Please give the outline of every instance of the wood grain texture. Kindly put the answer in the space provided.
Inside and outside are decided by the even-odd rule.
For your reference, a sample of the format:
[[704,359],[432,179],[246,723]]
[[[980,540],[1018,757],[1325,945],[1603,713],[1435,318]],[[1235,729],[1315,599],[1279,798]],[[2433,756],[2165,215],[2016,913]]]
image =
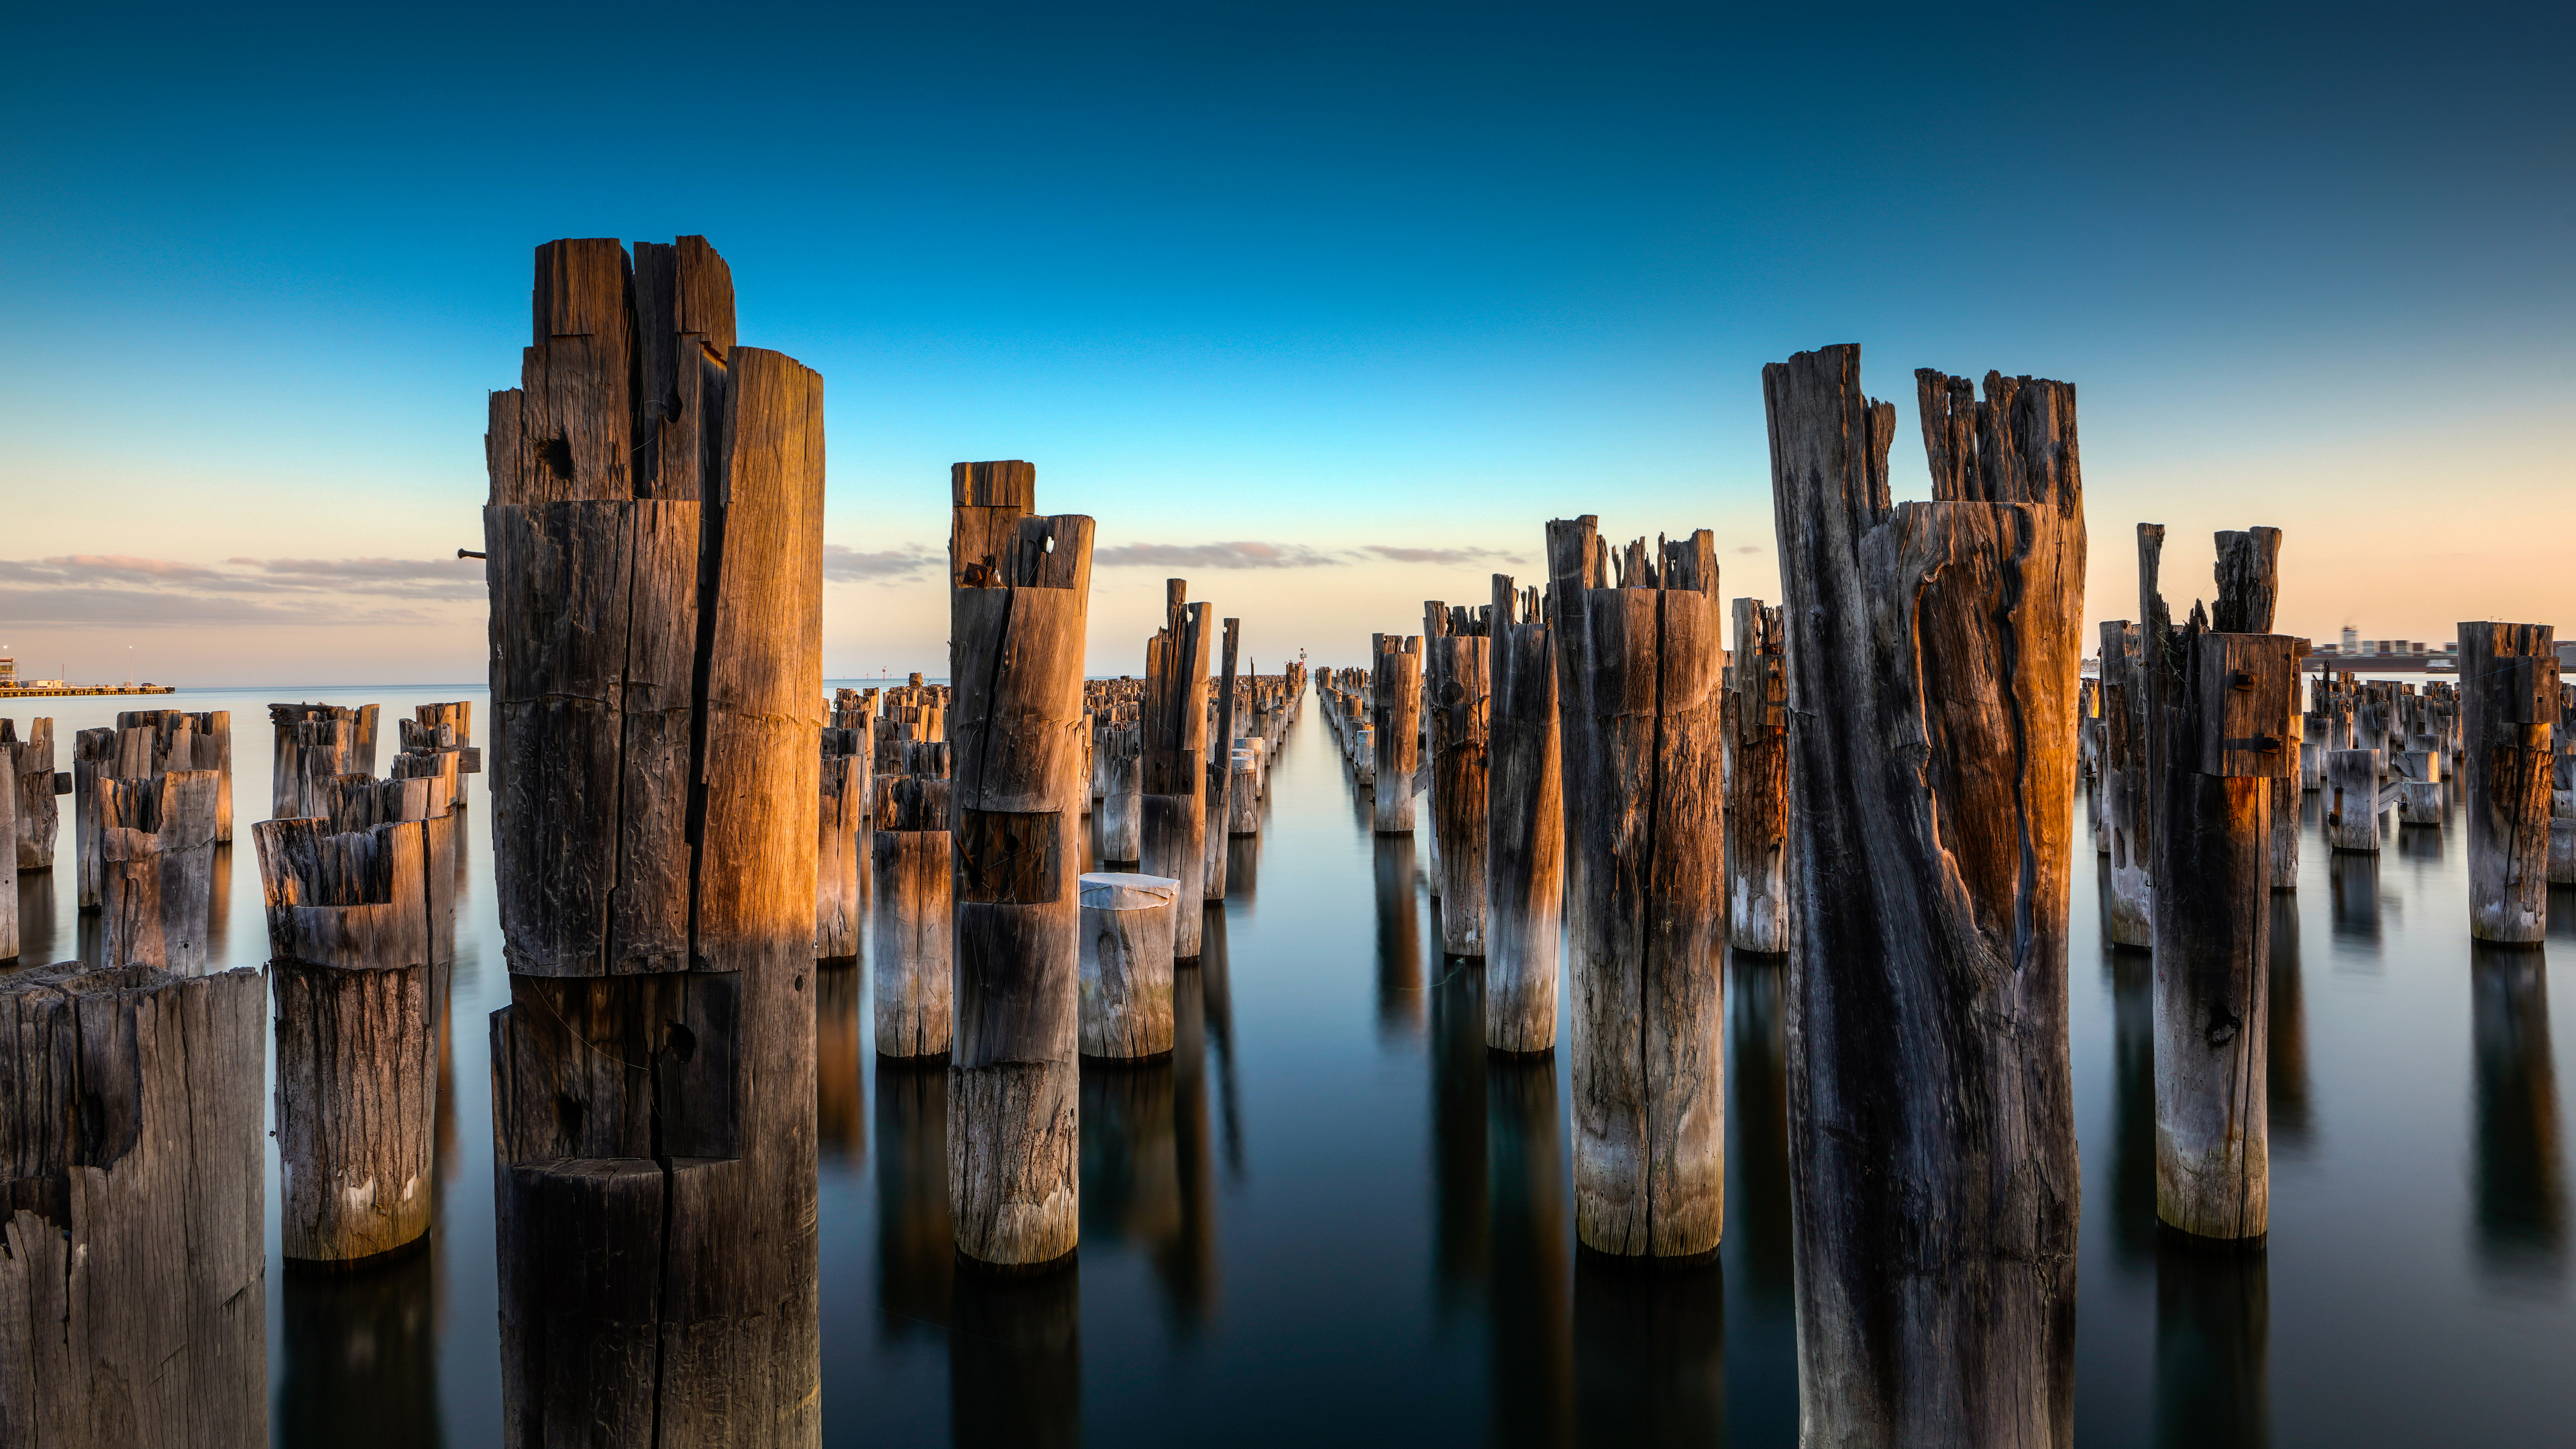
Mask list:
[[2147,692],[2140,671],[2141,637],[2137,623],[2121,620],[2101,623],[2103,753],[2101,801],[2106,824],[2111,882],[2105,930],[2113,945],[2151,948],[2153,938],[2152,819],[2147,788]]
[[2469,851],[2471,933],[2474,939],[2503,944],[2538,944],[2546,934],[2550,794],[2555,765],[2554,731],[2560,712],[2560,675],[2552,626],[2465,621],[2458,626],[2458,665],[2462,703],[2463,754],[2460,780]]
[[1169,1055],[1173,1048],[1173,1005],[1172,906],[1179,884],[1166,878],[1138,874],[1096,873],[1080,876],[1080,1055],[1095,1058],[1143,1060]]
[[5,754],[10,777],[0,785],[16,791],[14,845],[19,869],[27,871],[51,870],[59,831],[59,811],[53,777],[56,769],[54,722],[50,717],[31,717],[24,739],[19,737],[13,720],[0,720],[0,754]]
[[1432,776],[1429,794],[1438,849],[1435,859],[1443,949],[1451,957],[1485,957],[1487,950],[1486,895],[1488,797],[1490,784],[1489,742],[1493,640],[1480,633],[1448,633],[1427,640],[1424,665],[1426,751]]
[[1200,955],[1206,821],[1203,777],[1208,749],[1206,704],[1210,646],[1206,626],[1206,605],[1181,601],[1182,580],[1169,580],[1167,625],[1148,642],[1145,692],[1140,709],[1141,767],[1138,862],[1140,872],[1181,882],[1174,904],[1176,960],[1194,960]]
[[1728,945],[1739,951],[1778,954],[1788,951],[1790,919],[1786,881],[1789,816],[1785,701],[1786,686],[1779,610],[1753,598],[1731,600],[1732,647],[1727,667],[1721,729],[1726,751],[1725,831]]
[[1990,374],[1970,416],[1962,382],[1919,373],[1929,442],[1941,418],[1932,503],[1890,503],[1887,462],[1895,410],[1861,392],[1858,348],[1840,345],[1765,367],[1788,671],[1793,949],[1787,1032],[1802,1435],[1811,1444],[1934,1446],[2062,1445],[2071,1441],[2078,1178],[2067,1039],[2066,945],[2085,544],[2072,387]]
[[264,981],[248,968],[186,979],[147,968],[86,971],[69,962],[0,979],[0,1113],[0,1443],[36,1445],[257,1449],[269,1442],[261,1163]]
[[1415,776],[1421,765],[1421,721],[1423,665],[1420,636],[1385,635],[1380,637],[1370,666],[1368,703],[1371,734],[1373,829],[1379,833],[1411,833],[1416,827]]
[[1556,665],[1549,619],[1536,589],[1517,593],[1509,576],[1494,575],[1488,748],[1485,1041],[1489,1049],[1519,1053],[1547,1052],[1555,1044],[1565,876],[1563,779]]
[[1219,678],[1212,699],[1211,739],[1206,752],[1206,803],[1203,813],[1202,900],[1223,900],[1227,893],[1227,842],[1232,827],[1231,790],[1233,775],[1233,747],[1236,735],[1237,671],[1240,637],[1240,619],[1223,619]]
[[101,778],[95,781],[102,909],[101,958],[106,965],[158,967],[185,976],[202,974],[208,965],[219,774],[211,770],[185,770],[133,779]]

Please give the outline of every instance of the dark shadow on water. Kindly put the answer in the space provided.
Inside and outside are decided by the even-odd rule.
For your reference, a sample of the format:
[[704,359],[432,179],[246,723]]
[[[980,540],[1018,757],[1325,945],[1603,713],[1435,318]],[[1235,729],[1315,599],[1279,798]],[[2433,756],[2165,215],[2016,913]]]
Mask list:
[[2268,1358],[2270,1328],[2267,1251],[2198,1239],[2165,1227],[2156,1231],[2155,1443],[2174,1449],[2259,1449],[2271,1442]]
[[1771,1311],[1791,1312],[1794,1306],[1793,1259],[1786,1086],[1785,991],[1786,958],[1730,951],[1727,1015],[1730,1026],[1727,1059],[1731,1089],[1728,1095],[1728,1148],[1738,1172],[1728,1191],[1724,1232],[1741,1251],[1734,1259],[1744,1280],[1739,1285],[1749,1301]]
[[2300,952],[2300,915],[2295,895],[2278,892],[2270,902],[2270,943],[2267,1069],[2270,1141],[2275,1149],[2301,1154],[2313,1145],[2314,1126]]
[[2143,950],[2114,951],[2110,963],[2114,1020],[2114,1070],[2112,1108],[2112,1163],[2109,1178],[2111,1209],[2107,1216],[2112,1262],[2118,1270],[2142,1278],[2154,1267],[2157,1230],[2153,1003],[2153,957]]
[[1487,1281],[1491,1318],[1491,1422],[1488,1442],[1509,1449],[1559,1449],[1573,1442],[1572,1245],[1554,1056],[1486,1054],[1484,1062],[1491,1253]]
[[939,1334],[950,1322],[955,1248],[946,1182],[947,1072],[945,1064],[895,1065],[880,1059],[875,1070],[875,1145],[878,1210],[878,1297],[883,1319],[881,1333],[889,1343]]
[[1201,1016],[1206,1040],[1216,1063],[1216,1083],[1223,1152],[1230,1181],[1241,1182],[1244,1170],[1244,1153],[1237,1100],[1227,911],[1221,907],[1207,911],[1203,920],[1202,951],[1197,970],[1201,992]]
[[1423,934],[1415,887],[1415,839],[1410,835],[1372,836],[1378,993],[1377,1020],[1381,1043],[1394,1046],[1421,1034],[1423,1027]]
[[816,1063],[818,1152],[825,1169],[853,1169],[863,1162],[866,1152],[865,1102],[860,1077],[866,1054],[863,1043],[864,968],[836,966],[816,969]]
[[277,1443],[287,1449],[364,1445],[371,1449],[424,1449],[446,1442],[438,1410],[436,1268],[431,1252],[416,1251],[364,1271],[348,1273],[287,1272],[283,1282],[283,1364],[275,1408]]
[[1226,846],[1227,871],[1226,888],[1228,901],[1239,904],[1248,918],[1257,893],[1261,837],[1257,835],[1237,835],[1229,837]]
[[[1179,1230],[1156,1256],[1157,1273],[1165,1289],[1177,1338],[1195,1338],[1213,1309],[1217,1278],[1213,1144],[1209,1128],[1208,1083],[1207,968],[1212,956],[1203,953],[1199,969],[1175,972],[1175,1045],[1170,1064],[1173,1078],[1174,1152],[1180,1203]],[[1209,911],[1207,926],[1220,950],[1214,957],[1222,972],[1222,909]]]
[[1578,1251],[1574,1268],[1574,1317],[1577,1443],[1602,1449],[1703,1449],[1725,1443],[1724,1285],[1722,1268],[1715,1262],[1687,1268],[1657,1268]]
[[57,934],[58,927],[55,885],[52,873],[22,871],[17,875],[18,911],[21,950],[18,962],[19,966],[48,965],[62,959]]
[[2492,1280],[2554,1282],[2566,1275],[2567,1203],[2543,949],[2473,943],[2471,955],[2475,1086],[2474,1180],[2472,1184],[2478,1263]]
[[2369,955],[2378,955],[2381,945],[2381,910],[2378,854],[2373,852],[2329,851],[2328,862],[2332,934],[2337,943],[2361,948]]
[[2443,859],[2445,831],[2438,825],[2399,823],[2396,834],[2396,847],[2399,855],[2409,860],[2427,863],[2438,863]]
[[1446,959],[1430,993],[1431,1049],[1428,1055],[1434,1210],[1433,1278],[1436,1322],[1452,1327],[1483,1299],[1489,1254],[1487,1151],[1486,1053],[1483,1036],[1483,975],[1481,959]]
[[1076,1262],[1039,1273],[1004,1275],[969,1269],[956,1274],[950,1334],[951,1396],[954,1442],[958,1449],[1049,1449],[1081,1442],[1080,1265]]

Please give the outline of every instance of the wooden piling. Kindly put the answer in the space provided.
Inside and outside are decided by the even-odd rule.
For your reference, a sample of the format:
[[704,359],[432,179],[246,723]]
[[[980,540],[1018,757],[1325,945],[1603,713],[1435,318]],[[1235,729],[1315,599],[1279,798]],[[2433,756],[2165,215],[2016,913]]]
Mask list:
[[954,925],[951,782],[937,777],[891,776],[878,779],[871,828],[871,857],[874,1031],[878,1056],[913,1062],[947,1056],[953,1039]]
[[1195,960],[1200,951],[1206,819],[1205,760],[1208,748],[1206,699],[1209,647],[1204,604],[1186,604],[1184,580],[1167,580],[1167,625],[1148,642],[1146,689],[1140,714],[1141,748],[1140,873],[1176,880],[1174,949],[1177,960]]
[[2141,670],[2141,636],[2136,622],[2107,620],[2100,625],[2104,742],[2101,800],[2109,839],[2110,886],[2106,932],[2114,945],[2150,949],[2153,939],[2152,818],[2147,785],[2147,692]]
[[1135,874],[1095,873],[1081,875],[1080,1006],[1080,1054],[1085,1057],[1134,1061],[1168,1056],[1173,1046],[1172,905],[1179,886],[1166,878]]
[[2331,851],[2376,853],[2380,850],[2378,752],[2370,749],[2344,749],[2327,752],[2321,832]]
[[1792,806],[1789,1076],[1801,1424],[1810,1442],[1858,1445],[2060,1445],[2071,1443],[2078,1176],[2068,1053],[2066,950],[2085,543],[2073,387],[1988,373],[1981,403],[1967,379],[1916,374],[1934,501],[1890,504],[1887,467],[1895,410],[1860,391],[1858,347],[1839,345],[1764,368],[1784,601]]
[[1100,806],[1103,859],[1116,862],[1135,862],[1141,860],[1142,771],[1140,725],[1136,720],[1112,723],[1102,731],[1098,745],[1103,791]]
[[14,846],[19,870],[44,871],[51,870],[59,828],[54,727],[51,717],[32,717],[25,739],[18,738],[14,720],[0,719],[0,762],[7,766],[8,776],[0,785],[16,792]]
[[1496,573],[1492,586],[1486,847],[1486,1045],[1493,1050],[1518,1053],[1549,1052],[1555,1045],[1564,885],[1564,809],[1557,665],[1549,616],[1537,589],[1515,590],[1513,578]]
[[814,956],[823,964],[853,964],[859,954],[864,899],[862,858],[868,844],[861,827],[870,821],[870,751],[854,729],[821,729],[817,843],[817,894]]
[[1416,826],[1415,781],[1421,762],[1422,653],[1420,636],[1379,635],[1368,679],[1374,830],[1379,833],[1411,833]]
[[1429,792],[1434,838],[1439,844],[1433,860],[1444,952],[1452,957],[1484,957],[1487,953],[1486,873],[1490,762],[1490,692],[1492,646],[1486,616],[1464,609],[1448,611],[1442,631],[1426,638],[1423,656],[1425,761],[1431,775]]
[[[953,832],[956,926],[955,1029],[950,1071],[949,1178],[958,1249],[968,1260],[1012,1269],[1050,1263],[1073,1251],[1078,1236],[1077,1067],[1079,985],[1082,678],[1093,526],[1087,516],[1030,514],[987,536],[986,563],[966,575],[953,595],[955,701],[948,727],[956,747]],[[968,555],[970,465],[960,465],[955,480],[960,558]],[[1195,756],[1180,782],[1193,809],[1202,804],[1204,784]],[[1196,837],[1187,841],[1190,867],[1200,862]]]
[[1789,821],[1784,668],[1780,611],[1750,597],[1731,601],[1733,650],[1726,668],[1721,732],[1727,754],[1725,826],[1728,943],[1735,950],[1778,955],[1790,949],[1786,872]]
[[2545,934],[2555,725],[2560,711],[2560,664],[2553,651],[2554,630],[2548,625],[2463,622],[2458,627],[2458,662],[2465,747],[2460,782],[2468,829],[2471,936],[2500,944],[2538,944]]
[[1548,524],[1547,544],[1556,622],[1568,853],[1568,975],[1573,996],[1574,1182],[1578,1241],[1610,1255],[1690,1258],[1713,1251],[1722,1228],[1724,1191],[1721,949],[1725,930],[1719,674],[1722,655],[1713,538],[1706,529],[1648,552],[1642,539],[1625,549],[1618,587],[1586,587],[1582,579],[1602,552],[1591,516]]
[[1227,893],[1227,843],[1231,822],[1230,805],[1236,720],[1236,691],[1240,620],[1228,617],[1222,621],[1221,678],[1211,702],[1213,712],[1209,743],[1205,752],[1205,800],[1202,833],[1202,900],[1223,900]]
[[134,779],[102,778],[95,782],[103,911],[101,961],[108,966],[152,966],[184,976],[202,975],[207,968],[216,810],[221,777],[213,770],[185,770]]

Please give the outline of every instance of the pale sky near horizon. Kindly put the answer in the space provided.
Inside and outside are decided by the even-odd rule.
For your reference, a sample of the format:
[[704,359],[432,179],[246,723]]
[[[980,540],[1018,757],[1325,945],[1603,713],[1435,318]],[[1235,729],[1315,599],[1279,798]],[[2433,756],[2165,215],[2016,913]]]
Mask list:
[[978,8],[443,7],[439,15],[55,9],[19,21],[0,161],[0,291],[21,339],[0,364],[0,647],[29,672],[195,684],[450,682],[482,677],[486,647],[479,547],[485,393],[516,383],[533,246],[555,236],[709,237],[733,266],[741,341],[795,355],[827,380],[826,673],[944,672],[946,467],[956,459],[1033,459],[1043,508],[1098,518],[1091,670],[1135,673],[1170,574],[1244,624],[1254,659],[1356,663],[1372,630],[1418,631],[1423,599],[1482,602],[1493,571],[1536,576],[1545,519],[1592,511],[1611,538],[1714,529],[1728,593],[1777,597],[1759,367],[1799,349],[1859,341],[1870,391],[1899,403],[1898,496],[1924,496],[1911,370],[2050,375],[2079,387],[2095,620],[2134,615],[2133,525],[2167,524],[2166,587],[2178,610],[2205,593],[2212,529],[2284,527],[2282,630],[2443,641],[2468,617],[2557,622],[2573,633],[2576,123],[2565,10],[2143,9],[1982,28],[1965,11],[1303,5]]

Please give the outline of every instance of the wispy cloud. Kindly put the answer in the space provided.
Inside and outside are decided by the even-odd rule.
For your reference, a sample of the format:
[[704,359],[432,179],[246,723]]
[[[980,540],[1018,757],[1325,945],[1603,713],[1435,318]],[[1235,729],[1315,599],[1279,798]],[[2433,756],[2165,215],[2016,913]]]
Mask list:
[[467,603],[485,598],[483,565],[477,560],[319,559],[226,559],[227,568],[124,555],[80,554],[0,561],[0,621],[62,625],[281,624],[399,624],[431,622],[437,616],[413,605]]
[[1339,565],[1348,562],[1343,556],[1302,546],[1254,541],[1236,541],[1188,545],[1174,544],[1127,544],[1095,549],[1093,560],[1096,567],[1143,567],[1217,569],[1281,569]]
[[1759,545],[1745,545],[1736,547],[1733,551],[1738,554],[1756,554],[1763,551]]
[[265,585],[281,589],[386,594],[408,597],[464,600],[488,598],[483,562],[474,559],[412,560],[377,557],[334,560],[231,558],[223,562],[260,570],[254,581],[223,575],[223,586],[236,589]]
[[822,562],[824,579],[828,582],[908,578],[945,565],[945,554],[931,552],[920,545],[908,543],[897,549],[874,552],[861,552],[839,544],[824,544]]
[[1520,557],[1498,550],[1475,548],[1426,548],[1374,544],[1363,546],[1360,552],[1373,557],[1396,562],[1450,566],[1491,559],[1518,564],[1523,561]]

